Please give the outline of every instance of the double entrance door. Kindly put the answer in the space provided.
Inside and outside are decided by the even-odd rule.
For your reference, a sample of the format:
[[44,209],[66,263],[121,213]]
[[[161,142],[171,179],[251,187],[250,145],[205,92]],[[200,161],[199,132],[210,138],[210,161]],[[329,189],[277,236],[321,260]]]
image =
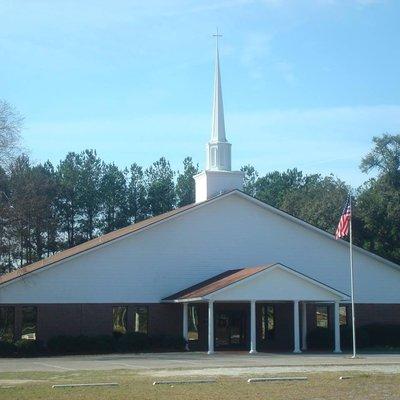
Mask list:
[[214,330],[215,338],[215,348],[219,350],[227,349],[247,349],[248,345],[247,340],[247,320],[248,310],[244,309],[219,309],[217,308],[215,312],[215,326]]

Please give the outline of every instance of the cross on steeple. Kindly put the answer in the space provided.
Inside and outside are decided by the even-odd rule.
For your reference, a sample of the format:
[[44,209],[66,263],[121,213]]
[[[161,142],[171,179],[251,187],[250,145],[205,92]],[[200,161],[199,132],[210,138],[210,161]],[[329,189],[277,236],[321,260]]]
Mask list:
[[216,33],[215,33],[211,36],[215,37],[216,41],[216,46],[218,50],[218,46],[219,38],[223,36],[221,33],[220,35],[217,27],[216,29]]

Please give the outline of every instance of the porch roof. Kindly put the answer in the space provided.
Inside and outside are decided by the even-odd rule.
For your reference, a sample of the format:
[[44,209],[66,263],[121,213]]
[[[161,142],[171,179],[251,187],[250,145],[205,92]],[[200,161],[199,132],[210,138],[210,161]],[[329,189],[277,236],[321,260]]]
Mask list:
[[[174,294],[163,299],[163,301],[170,302],[180,302],[214,300],[281,300],[285,299],[290,300],[292,295],[298,300],[314,300],[317,298],[322,301],[329,300],[349,300],[348,295],[319,281],[297,271],[280,263],[275,263],[254,267],[228,270],[224,272]],[[282,292],[285,294],[282,299]],[[270,271],[270,276],[266,275]],[[277,270],[279,275],[276,274]]]

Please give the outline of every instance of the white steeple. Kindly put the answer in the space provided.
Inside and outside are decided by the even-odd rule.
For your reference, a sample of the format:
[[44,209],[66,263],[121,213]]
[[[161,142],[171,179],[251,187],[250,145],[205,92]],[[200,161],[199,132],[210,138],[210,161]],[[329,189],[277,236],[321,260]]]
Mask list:
[[231,144],[227,142],[225,130],[224,113],[222,93],[220,72],[219,57],[218,38],[222,36],[218,32],[214,35],[216,38],[216,58],[215,63],[214,86],[213,106],[212,117],[212,126],[211,139],[207,146],[207,155],[206,170],[214,170],[231,171]]
[[218,41],[217,40],[216,49],[216,59],[215,63],[214,84],[213,110],[212,121],[212,128],[211,141],[216,142],[225,142],[226,140],[225,129],[224,114],[222,93],[220,72],[219,57]]
[[213,104],[211,139],[207,145],[206,170],[194,176],[196,187],[196,203],[207,200],[220,194],[236,189],[242,190],[243,186],[244,173],[240,171],[231,171],[231,144],[227,141],[226,137],[221,82],[219,57],[218,39],[221,35],[217,33],[213,35],[216,39],[216,53]]

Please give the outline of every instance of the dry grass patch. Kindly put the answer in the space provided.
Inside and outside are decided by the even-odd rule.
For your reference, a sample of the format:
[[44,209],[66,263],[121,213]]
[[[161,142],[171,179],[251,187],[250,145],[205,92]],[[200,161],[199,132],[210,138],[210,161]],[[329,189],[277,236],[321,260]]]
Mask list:
[[[279,400],[295,399],[299,400],[336,399],[367,400],[398,400],[400,396],[400,376],[384,374],[345,374],[352,379],[339,380],[339,376],[344,374],[331,373],[307,374],[308,381],[293,381],[265,382],[250,384],[246,382],[249,375],[238,378],[219,377],[214,384],[173,385],[173,387],[166,385],[152,386],[153,378],[139,376],[134,372],[127,370],[115,371],[91,371],[56,373],[41,372],[29,373],[6,373],[0,374],[0,387],[5,385],[1,382],[20,381],[25,383],[0,389],[0,398],[6,400],[66,399],[95,400],[111,399],[116,400],[138,399],[145,400],[169,400],[173,399],[192,400],[225,400],[240,399],[256,400],[260,399]],[[119,382],[119,387],[88,387],[52,389],[52,384],[75,383],[94,383],[97,382]]]

